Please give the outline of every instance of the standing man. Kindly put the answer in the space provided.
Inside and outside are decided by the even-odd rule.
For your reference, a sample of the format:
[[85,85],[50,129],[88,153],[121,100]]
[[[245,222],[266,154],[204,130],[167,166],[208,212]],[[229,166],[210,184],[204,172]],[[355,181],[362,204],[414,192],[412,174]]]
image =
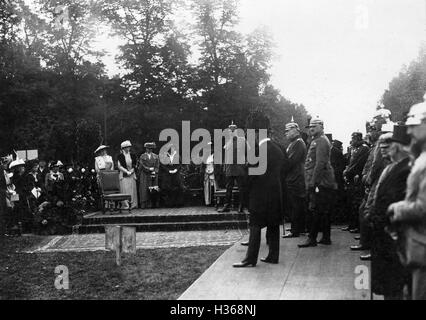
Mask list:
[[398,257],[395,242],[386,231],[390,221],[386,213],[389,206],[392,202],[404,199],[406,187],[406,182],[410,171],[409,162],[409,156],[404,146],[410,144],[410,139],[407,133],[406,126],[402,125],[396,126],[392,135],[386,139],[382,139],[379,146],[390,160],[390,164],[386,166],[379,178],[375,190],[375,194],[373,202],[365,219],[372,225],[371,258],[371,264],[372,290],[375,294],[384,295],[385,300],[402,300],[403,294],[403,288],[407,278],[406,273]]
[[[305,175],[305,170],[304,165],[306,158],[307,151],[306,146],[300,135],[300,130],[298,124],[293,120],[285,126],[286,136],[289,139],[290,143],[286,150],[287,158],[287,173],[285,179],[287,189],[291,222],[291,233],[283,235],[283,238],[287,238],[298,237],[300,233],[305,232],[305,204],[306,198]],[[285,234],[285,226],[284,229]]]
[[263,174],[249,176],[248,193],[249,191],[249,222],[250,232],[248,248],[245,259],[242,262],[234,264],[233,267],[252,267],[256,266],[260,247],[261,237],[261,229],[267,226],[267,239],[269,247],[269,253],[267,257],[261,259],[262,262],[277,264],[279,260],[279,228],[282,218],[282,202],[281,171],[284,160],[284,155],[279,146],[269,138],[259,139],[259,129],[270,129],[270,123],[269,118],[260,111],[255,111],[248,116],[246,129],[256,129],[255,136],[255,147],[266,151],[266,170]]
[[335,174],[335,177],[338,188],[336,194],[336,199],[332,217],[338,222],[342,222],[345,214],[348,210],[347,205],[345,189],[345,184],[343,176],[343,173],[347,165],[346,157],[343,154],[343,143],[338,140],[332,140],[332,146],[330,160],[332,166]]
[[354,233],[359,231],[359,210],[364,194],[364,188],[362,182],[362,172],[367,160],[369,153],[369,148],[363,140],[362,132],[353,132],[350,144],[351,146],[351,155],[349,164],[343,173],[344,177],[347,182],[349,187],[348,189],[351,200],[351,204],[349,222],[349,226],[344,230],[348,230]]
[[43,182],[46,181],[46,176],[49,172],[48,171],[47,164],[45,160],[40,160],[39,163],[38,176],[39,174],[39,180]]
[[297,245],[301,248],[317,246],[317,237],[322,225],[322,238],[319,243],[327,245],[331,245],[331,240],[330,236],[331,230],[330,217],[333,204],[334,193],[337,188],[333,169],[330,162],[330,155],[331,145],[329,140],[324,134],[324,124],[321,119],[317,118],[310,121],[309,132],[312,138],[305,164],[305,178],[309,204],[309,209],[312,213],[312,224],[308,239],[305,243]]
[[247,192],[246,188],[247,182],[247,167],[245,163],[241,164],[237,163],[238,155],[245,157],[247,145],[245,138],[237,135],[237,126],[233,123],[228,127],[231,135],[230,139],[224,147],[225,151],[225,166],[224,164],[226,179],[226,194],[224,207],[218,210],[218,212],[229,212],[231,207],[232,193],[235,181],[237,181],[239,192],[239,208],[238,212],[243,212],[243,208],[247,206]]
[[[144,144],[145,149],[146,147],[146,152],[141,155],[139,159],[137,169],[140,173],[140,191],[140,200],[142,209],[147,208],[148,206],[152,207],[157,204],[158,196],[158,184],[159,162],[159,156],[153,153],[153,150],[156,146],[154,142],[149,142]],[[154,188],[157,187],[157,190]]]
[[[404,229],[405,235],[411,243],[417,243],[417,252],[423,252],[423,258],[418,256],[420,261],[413,265],[411,270],[412,278],[412,300],[426,300],[426,258],[424,254],[426,251],[424,239],[426,239],[426,101],[415,105],[411,107],[406,124],[408,127],[407,133],[411,136],[412,153],[416,159],[407,180],[407,190],[405,200],[393,204],[389,207],[389,211],[394,214],[391,219],[394,223],[400,224]],[[412,240],[413,236],[417,237],[418,241]],[[403,252],[403,256],[407,257],[407,252]],[[412,258],[414,252],[409,252]],[[418,240],[423,238],[423,243]]]

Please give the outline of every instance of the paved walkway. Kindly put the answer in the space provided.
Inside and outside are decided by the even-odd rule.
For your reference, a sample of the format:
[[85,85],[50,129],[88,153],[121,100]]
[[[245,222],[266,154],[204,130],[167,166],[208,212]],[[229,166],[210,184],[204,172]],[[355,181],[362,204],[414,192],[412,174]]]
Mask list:
[[[164,232],[143,232],[137,233],[136,240],[137,249],[173,248],[174,247],[209,246],[219,246],[232,245],[241,240],[241,238],[249,233],[245,230],[237,230],[194,231]],[[73,252],[94,251],[105,250],[105,234],[84,234],[82,235],[76,234],[72,235],[59,236],[53,237],[46,245],[26,252]]]
[[[245,257],[246,248],[237,243],[225,252],[208,270],[185,291],[179,299],[184,300],[247,300],[303,300],[332,299],[341,300],[345,299],[356,300],[370,299],[370,290],[355,290],[355,278],[360,275],[355,273],[356,266],[362,265],[370,269],[370,262],[359,261],[360,252],[350,252],[349,245],[357,243],[353,239],[353,234],[334,228],[332,232],[333,245],[329,246],[318,245],[317,247],[300,249],[296,246],[305,238],[281,239],[280,252],[280,261],[278,265],[267,264],[259,261],[255,268],[233,268],[232,263],[241,261]],[[265,244],[265,236],[263,233],[260,257],[267,255],[267,248]]]

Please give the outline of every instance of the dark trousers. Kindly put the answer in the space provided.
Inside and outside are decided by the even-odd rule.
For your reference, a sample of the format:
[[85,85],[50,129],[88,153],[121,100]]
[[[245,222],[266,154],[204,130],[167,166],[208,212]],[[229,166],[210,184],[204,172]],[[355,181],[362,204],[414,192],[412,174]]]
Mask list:
[[292,190],[288,190],[289,213],[291,220],[291,233],[295,235],[299,235],[301,233],[305,232],[306,224],[306,198],[298,196],[296,192]]
[[334,197],[335,190],[327,188],[319,187],[319,191],[315,193],[315,190],[310,190],[308,194],[309,200],[309,207],[312,213],[312,220],[310,232],[309,237],[312,241],[316,241],[318,233],[322,230],[322,238],[325,240],[330,240],[331,230],[331,211],[333,207]]
[[359,229],[360,227],[359,214],[359,209],[364,197],[364,187],[358,184],[356,185],[352,185],[348,188],[348,192],[350,199],[350,206],[349,227],[351,229]]
[[247,201],[247,192],[246,188],[247,182],[246,183],[247,177],[245,176],[226,176],[226,191],[225,206],[229,207],[230,205],[231,207],[232,197],[232,191],[234,187],[235,179],[237,182],[239,193],[239,202],[240,206],[245,207],[247,207],[248,202]]
[[[257,263],[260,246],[261,240],[261,227],[257,226],[250,226],[249,231],[250,232],[249,237],[249,245],[247,251],[246,258],[243,260],[253,263]],[[275,225],[271,226],[267,226],[266,235],[267,241],[269,248],[268,258],[274,260],[278,260],[279,256],[279,225]]]
[[365,197],[362,202],[359,208],[359,213],[360,235],[360,245],[364,247],[368,248],[371,246],[372,236],[372,230],[366,218],[367,213],[368,215],[369,208],[369,204],[367,203],[368,197]]

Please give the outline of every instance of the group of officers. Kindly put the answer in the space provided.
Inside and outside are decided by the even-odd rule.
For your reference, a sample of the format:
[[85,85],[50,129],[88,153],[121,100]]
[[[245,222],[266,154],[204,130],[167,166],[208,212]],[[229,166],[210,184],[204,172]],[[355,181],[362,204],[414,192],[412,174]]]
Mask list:
[[[255,147],[259,148],[263,143],[267,151],[267,171],[261,175],[246,176],[246,180],[242,178],[246,173],[242,171],[236,176],[231,169],[227,175],[227,187],[229,194],[236,179],[240,187],[240,211],[247,205],[249,213],[249,241],[241,244],[248,246],[245,258],[233,267],[253,267],[257,264],[261,238],[261,228],[266,227],[266,239],[269,249],[268,255],[260,260],[266,263],[279,263],[279,225],[283,223],[283,216],[287,215],[291,221],[291,230],[283,230],[282,238],[292,238],[308,233],[306,240],[297,246],[301,248],[331,245],[331,218],[346,216],[349,225],[343,229],[359,235],[355,237],[359,244],[351,246],[350,250],[371,250],[370,254],[361,255],[361,260],[372,260],[372,292],[388,299],[426,299],[426,102],[412,106],[405,123],[392,123],[389,111],[381,107],[372,121],[368,123],[366,137],[358,132],[353,132],[348,154],[343,155],[341,142],[329,140],[324,131],[324,122],[318,118],[311,119],[308,128],[308,139],[303,139],[299,125],[293,121],[284,125],[289,144],[284,147],[269,137],[260,141],[257,134]],[[249,115],[247,129],[270,129],[269,119],[260,112]],[[229,211],[229,195],[225,204],[219,211]],[[317,241],[319,232],[323,236]]]

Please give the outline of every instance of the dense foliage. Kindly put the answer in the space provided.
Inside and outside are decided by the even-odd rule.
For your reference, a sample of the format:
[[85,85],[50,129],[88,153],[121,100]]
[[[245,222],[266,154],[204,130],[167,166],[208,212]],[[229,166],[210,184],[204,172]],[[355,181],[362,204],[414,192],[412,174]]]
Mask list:
[[417,59],[408,66],[404,66],[398,75],[390,82],[389,87],[385,92],[382,99],[384,106],[392,112],[392,117],[393,121],[404,121],[407,113],[412,105],[423,101],[423,97],[426,91],[426,52],[425,48],[422,48]]
[[[293,117],[303,126],[308,119],[304,106],[294,104],[284,98],[269,82],[269,70],[273,53],[273,40],[267,30],[260,28],[247,35],[237,31],[238,17],[238,2],[234,0],[190,0],[184,1],[162,0],[78,0],[40,0],[26,1],[5,0],[0,2],[0,151],[3,155],[15,149],[39,149],[40,157],[90,165],[94,150],[98,144],[107,142],[116,151],[121,141],[131,139],[137,152],[142,151],[143,142],[156,139],[163,128],[180,128],[182,120],[190,120],[192,129],[200,127],[210,129],[227,127],[232,120],[242,127],[247,113],[253,108],[262,107],[273,119],[277,137],[282,139],[282,126]],[[107,76],[102,59],[103,52],[97,51],[93,42],[99,26],[105,26],[113,34],[125,40],[115,60],[127,71],[121,76]],[[188,16],[186,24],[176,22],[179,14]]]

